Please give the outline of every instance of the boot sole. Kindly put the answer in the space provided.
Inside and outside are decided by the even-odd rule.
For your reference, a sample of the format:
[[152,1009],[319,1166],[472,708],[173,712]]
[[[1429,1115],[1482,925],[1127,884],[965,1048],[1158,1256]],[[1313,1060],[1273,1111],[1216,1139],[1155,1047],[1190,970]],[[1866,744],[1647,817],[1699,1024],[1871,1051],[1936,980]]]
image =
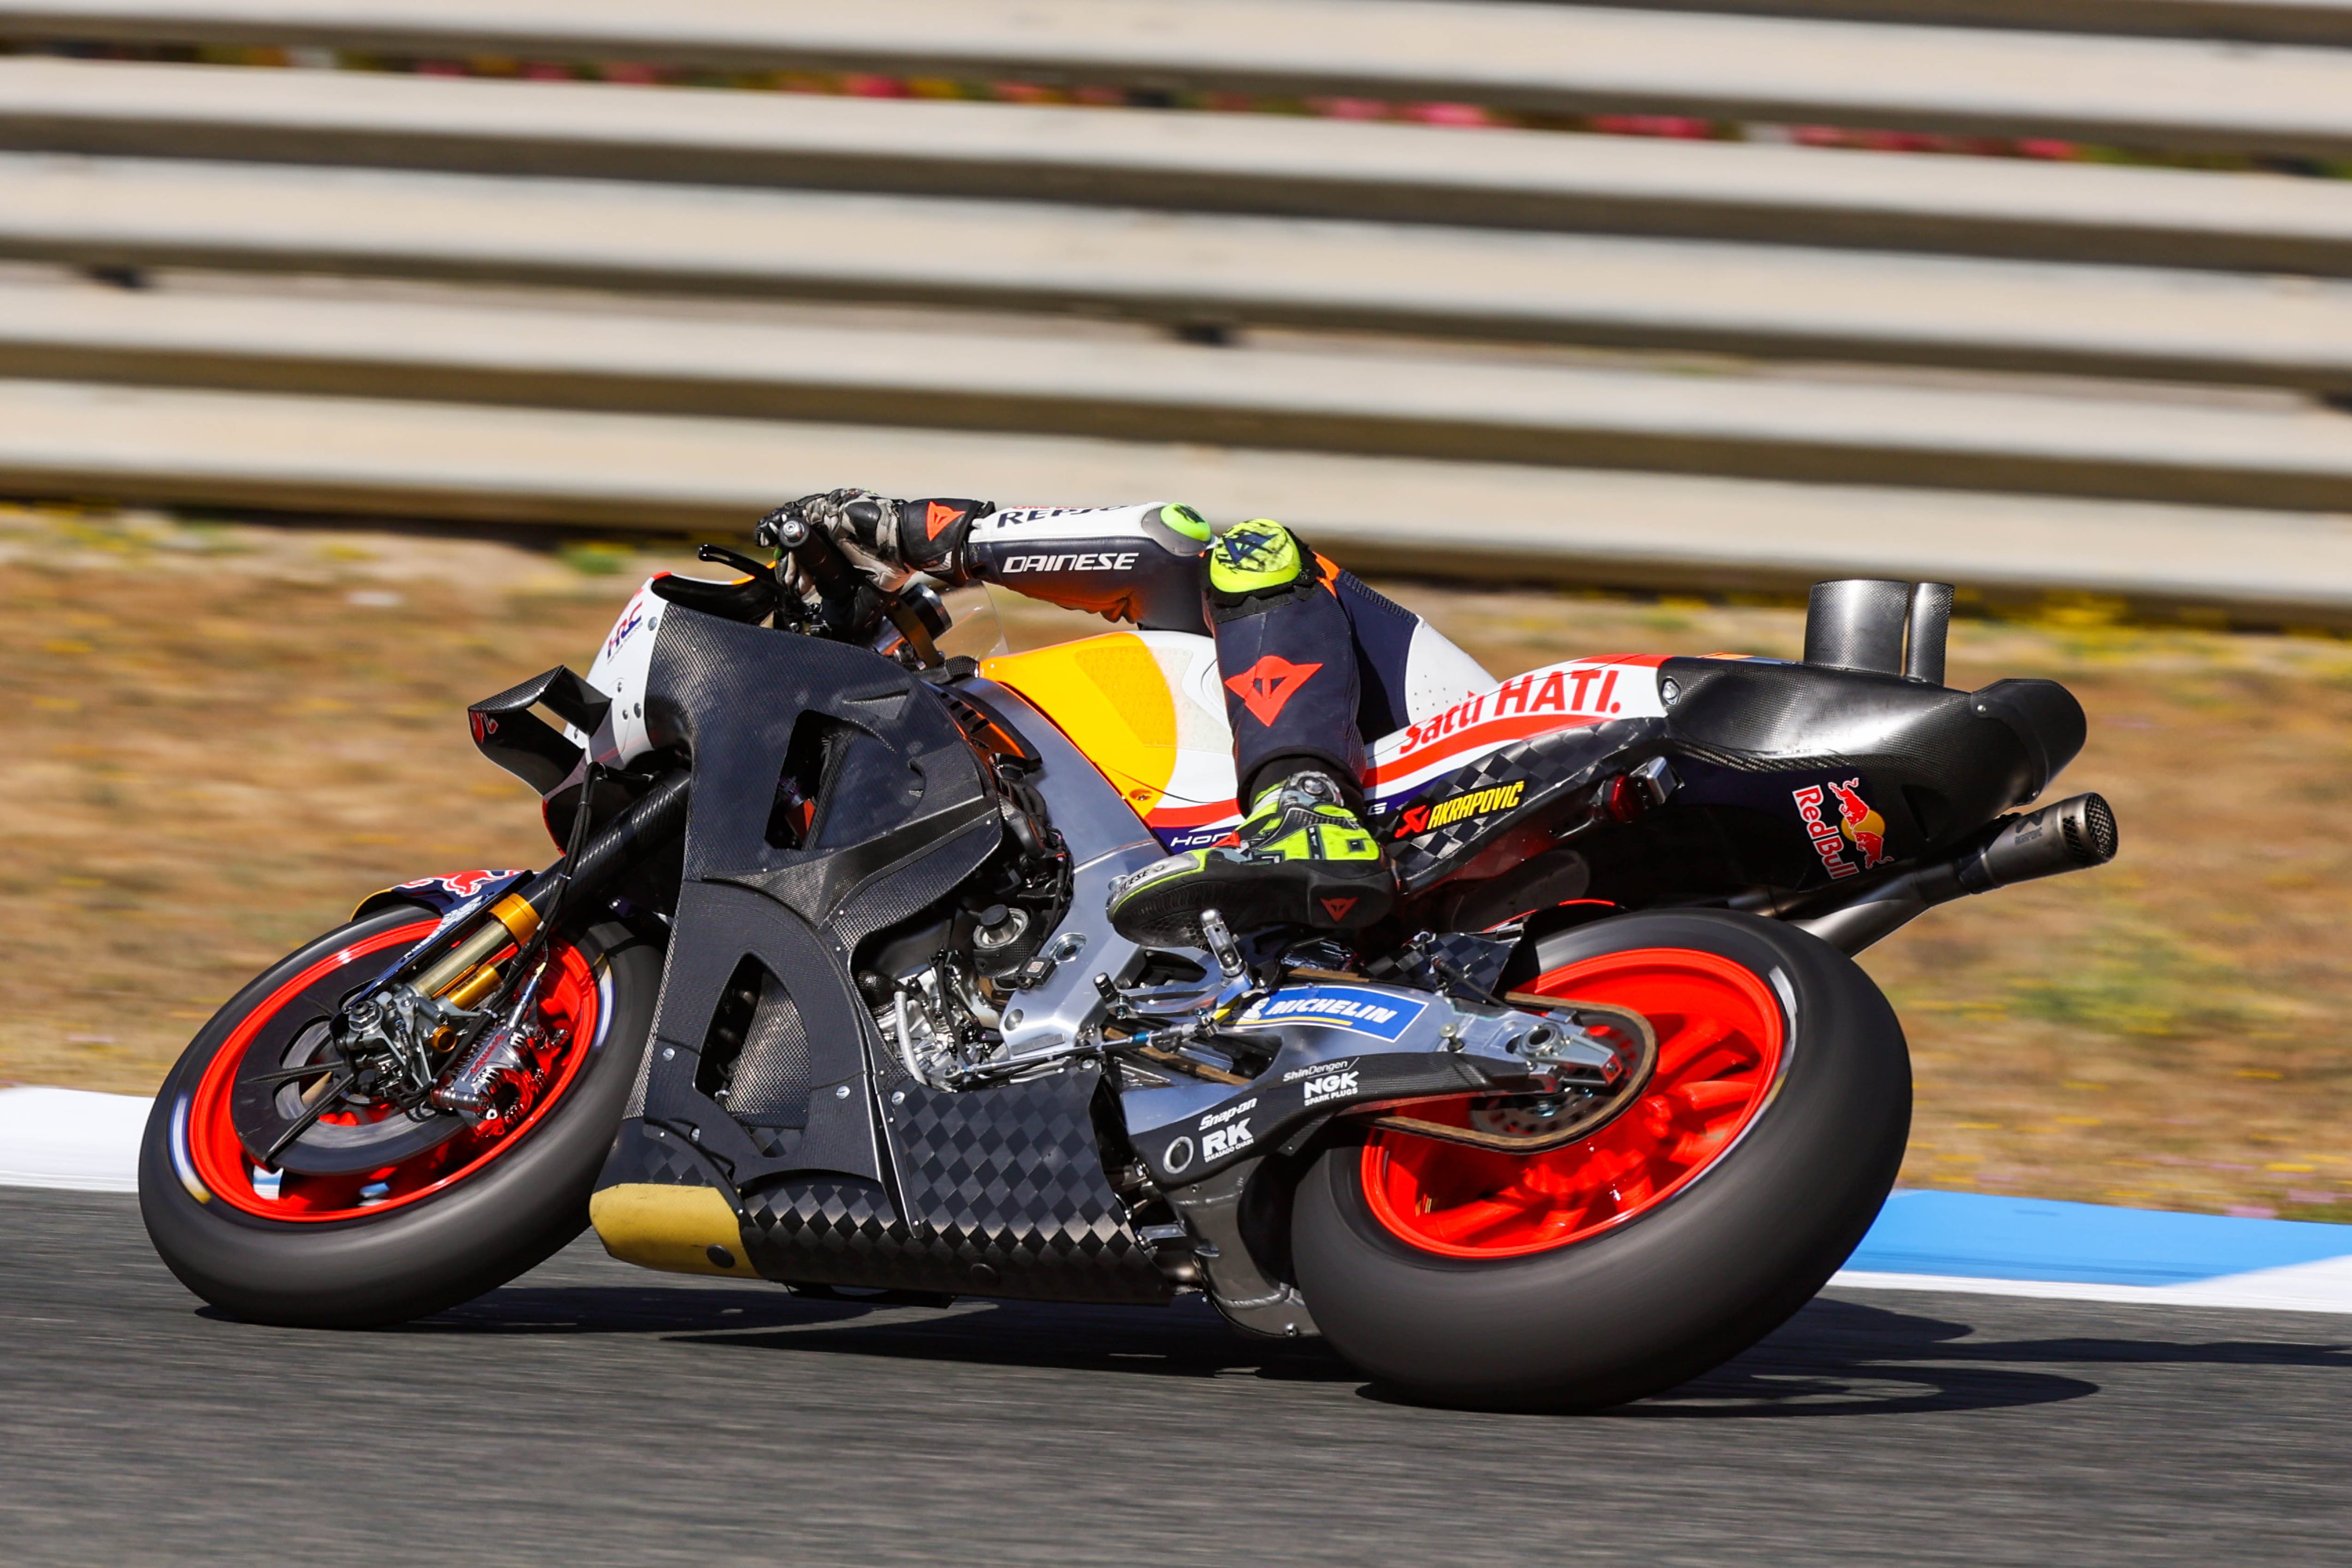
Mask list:
[[1392,879],[1384,862],[1297,862],[1282,867],[1231,865],[1213,861],[1201,870],[1139,890],[1111,916],[1115,930],[1142,946],[1204,946],[1198,915],[1213,908],[1234,933],[1281,924],[1325,931],[1353,931],[1370,925],[1387,914],[1396,900]]

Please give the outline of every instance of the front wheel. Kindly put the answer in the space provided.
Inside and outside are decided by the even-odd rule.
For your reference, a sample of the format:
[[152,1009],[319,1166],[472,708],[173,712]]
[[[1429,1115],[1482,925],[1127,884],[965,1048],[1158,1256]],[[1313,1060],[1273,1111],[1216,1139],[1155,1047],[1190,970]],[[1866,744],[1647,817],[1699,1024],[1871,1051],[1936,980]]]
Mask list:
[[1631,1008],[1652,1020],[1660,1046],[1651,1081],[1630,1109],[1591,1136],[1556,1152],[1520,1156],[1377,1128],[1328,1143],[1297,1186],[1292,1242],[1296,1279],[1334,1348],[1376,1379],[1418,1399],[1487,1408],[1592,1408],[1662,1392],[1738,1353],[1807,1302],[1856,1247],[1892,1187],[1908,1136],[1910,1082],[1906,1047],[1892,1008],[1858,966],[1811,935],[1764,919],[1719,911],[1660,911],[1615,918],[1543,938],[1526,991]]
[[257,1092],[299,1098],[303,1082],[279,1065],[304,1063],[345,999],[436,930],[435,918],[415,908],[394,908],[345,925],[283,960],[227,1003],[194,1038],[160,1091],[142,1143],[139,1183],[142,1217],[158,1253],[187,1287],[212,1304],[243,1320],[290,1326],[356,1329],[410,1320],[474,1298],[543,1261],[585,1227],[587,1198],[622,1116],[647,1037],[661,967],[658,951],[614,923],[555,942],[538,1006],[552,1051],[528,1108],[455,1132],[390,1114],[339,1113],[318,1121],[298,1144],[316,1156],[260,1167],[236,1123]]

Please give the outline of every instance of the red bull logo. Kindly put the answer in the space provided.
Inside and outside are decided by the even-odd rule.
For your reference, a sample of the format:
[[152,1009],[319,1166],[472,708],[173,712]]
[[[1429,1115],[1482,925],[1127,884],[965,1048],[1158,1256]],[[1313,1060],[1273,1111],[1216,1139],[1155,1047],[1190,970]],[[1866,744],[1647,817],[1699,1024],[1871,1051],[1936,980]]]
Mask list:
[[[1791,792],[1801,821],[1831,879],[1840,880],[1883,863],[1887,858],[1885,818],[1860,795],[1861,778],[1803,788]],[[1849,850],[1863,862],[1858,866],[1847,857]]]
[[1859,777],[1842,784],[1831,783],[1826,787],[1836,799],[1841,818],[1840,827],[1843,835],[1861,856],[1865,868],[1874,868],[1885,860],[1885,821],[1859,794]]

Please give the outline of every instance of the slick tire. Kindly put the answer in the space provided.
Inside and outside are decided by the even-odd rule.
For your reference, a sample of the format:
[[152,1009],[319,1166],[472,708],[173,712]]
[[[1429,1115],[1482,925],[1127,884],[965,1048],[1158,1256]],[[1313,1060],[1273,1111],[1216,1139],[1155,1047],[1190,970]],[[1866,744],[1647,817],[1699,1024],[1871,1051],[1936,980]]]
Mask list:
[[274,966],[232,998],[197,1035],[159,1092],[140,1151],[139,1181],[142,1215],[157,1253],[192,1291],[226,1314],[249,1321],[305,1328],[362,1329],[410,1321],[473,1299],[538,1265],[575,1237],[587,1225],[587,1199],[620,1122],[648,1037],[662,966],[660,952],[617,923],[598,926],[572,943],[604,975],[597,1044],[559,1100],[490,1161],[446,1186],[375,1215],[300,1222],[257,1217],[213,1194],[200,1200],[187,1177],[186,1110],[194,1089],[240,1024],[289,981],[346,947],[432,917],[405,908],[382,911],[328,933]]
[[1415,1246],[1377,1217],[1365,1187],[1364,1132],[1339,1136],[1317,1153],[1295,1190],[1292,1244],[1294,1277],[1333,1348],[1380,1384],[1414,1401],[1476,1408],[1558,1411],[1605,1407],[1664,1391],[1725,1362],[1770,1331],[1813,1297],[1860,1241],[1893,1185],[1908,1133],[1911,1090],[1907,1049],[1896,1017],[1877,987],[1852,961],[1811,935],[1776,921],[1728,911],[1670,911],[1620,916],[1542,938],[1536,955],[1538,973],[1631,950],[1688,949],[1727,959],[1768,982],[1781,1011],[1784,1046],[1778,1081],[1738,1138],[1678,1191],[1592,1235],[1551,1250],[1498,1258],[1447,1257]]

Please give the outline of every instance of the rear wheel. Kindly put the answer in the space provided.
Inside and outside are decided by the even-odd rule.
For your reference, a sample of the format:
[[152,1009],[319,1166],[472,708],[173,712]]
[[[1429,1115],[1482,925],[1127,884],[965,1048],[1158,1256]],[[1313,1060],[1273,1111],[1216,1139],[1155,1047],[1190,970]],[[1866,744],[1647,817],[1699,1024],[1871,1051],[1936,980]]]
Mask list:
[[[1651,1019],[1660,1047],[1651,1080],[1626,1111],[1591,1135],[1561,1150],[1522,1157],[1385,1129],[1351,1133],[1326,1146],[1298,1185],[1293,1219],[1293,1259],[1299,1285],[1332,1345],[1377,1379],[1430,1401],[1501,1408],[1592,1407],[1658,1393],[1738,1352],[1807,1301],[1856,1246],[1892,1186],[1907,1135],[1910,1093],[1907,1049],[1891,1007],[1860,968],[1822,942],[1780,923],[1717,910],[1622,916],[1544,938],[1528,991],[1630,1008]],[[1468,1121],[1468,1101],[1414,1110],[1416,1118]]]
[[436,929],[431,914],[400,907],[352,922],[289,956],[235,996],[198,1034],[158,1095],[142,1143],[139,1177],[142,1215],[158,1253],[192,1291],[240,1319],[295,1326],[362,1327],[408,1320],[471,1299],[538,1264],[586,1226],[586,1200],[618,1124],[649,1030],[660,968],[659,953],[615,923],[551,944],[551,964],[536,1005],[547,1052],[532,1065],[528,1099],[473,1124],[374,1110],[340,1110],[314,1123],[272,1168],[255,1161],[253,1122],[299,1114],[308,1080],[291,1074],[324,1051],[325,1026],[350,995]]

